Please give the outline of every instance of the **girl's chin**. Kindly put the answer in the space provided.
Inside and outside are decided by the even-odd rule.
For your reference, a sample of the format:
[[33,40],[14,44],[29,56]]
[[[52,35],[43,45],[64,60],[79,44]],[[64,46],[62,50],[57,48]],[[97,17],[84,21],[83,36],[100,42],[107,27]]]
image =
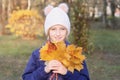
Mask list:
[[65,40],[54,40],[50,42],[56,43],[59,42],[64,41]]

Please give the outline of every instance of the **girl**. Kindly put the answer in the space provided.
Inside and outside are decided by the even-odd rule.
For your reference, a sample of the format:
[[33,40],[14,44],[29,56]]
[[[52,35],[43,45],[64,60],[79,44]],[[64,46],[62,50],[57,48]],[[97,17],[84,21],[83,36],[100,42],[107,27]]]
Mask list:
[[[73,73],[66,68],[60,61],[56,60],[51,60],[48,62],[46,62],[40,59],[40,50],[41,48],[34,50],[29,60],[25,70],[22,76],[23,80],[90,80],[89,77],[88,70],[86,64],[85,60],[84,62],[83,60],[83,69],[79,71],[75,70],[74,71]],[[45,33],[47,37],[47,42],[50,42],[52,44],[55,42],[59,42],[64,41],[67,47],[68,44],[69,46],[69,42],[67,40],[68,35],[69,37],[70,29],[70,23],[69,18],[67,14],[68,10],[68,8],[67,4],[63,3],[62,2],[59,6],[54,8],[55,7],[48,5],[50,6],[47,6],[44,10],[44,14],[45,12],[46,17],[44,25]],[[53,75],[53,73],[58,74],[57,76]]]

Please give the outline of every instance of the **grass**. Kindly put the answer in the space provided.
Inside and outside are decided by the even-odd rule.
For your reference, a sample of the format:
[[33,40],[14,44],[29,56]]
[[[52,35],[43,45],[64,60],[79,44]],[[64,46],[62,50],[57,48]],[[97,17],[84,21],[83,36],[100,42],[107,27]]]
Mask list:
[[94,44],[94,46],[95,50],[99,50],[104,52],[115,53],[120,53],[120,36],[119,38],[120,34],[120,30],[113,30],[99,29],[95,29],[91,31],[90,34],[90,40],[88,40]]
[[86,57],[88,57],[87,60],[88,66],[90,73],[91,80],[119,80],[120,78],[119,74],[120,68],[120,60],[119,62],[120,55],[118,54],[110,53],[96,52],[95,53],[89,56]]
[[[86,54],[87,58],[87,63],[91,79],[92,80],[119,80],[120,78],[119,74],[120,68],[120,36],[120,30],[113,30],[97,29],[94,29],[90,30],[90,36],[89,40],[94,46],[94,52],[90,54]],[[14,36],[9,35],[7,36],[0,36],[0,72],[0,79],[3,80],[21,80],[21,76],[25,67],[26,64],[29,58],[29,57],[34,49],[39,48],[42,44],[44,40],[43,38],[40,38],[36,40],[30,40],[32,41],[27,40],[23,40]]]
[[0,79],[5,80],[21,80],[21,76],[22,74],[28,59],[33,50],[40,47],[41,46],[44,39],[38,40],[40,39],[36,40],[30,40],[32,41],[27,40],[23,40],[19,38],[17,38],[14,36],[0,36],[0,65],[1,63],[0,67],[1,71],[0,69]]
[[91,79],[92,80],[119,80],[120,78],[119,74],[120,68],[120,60],[119,62],[120,56],[120,30],[111,30],[107,29],[109,30],[103,29],[92,29],[90,32],[90,39],[89,41],[93,43],[94,47],[94,52],[90,54],[92,55],[87,55],[88,59],[87,57],[87,61],[90,73]]

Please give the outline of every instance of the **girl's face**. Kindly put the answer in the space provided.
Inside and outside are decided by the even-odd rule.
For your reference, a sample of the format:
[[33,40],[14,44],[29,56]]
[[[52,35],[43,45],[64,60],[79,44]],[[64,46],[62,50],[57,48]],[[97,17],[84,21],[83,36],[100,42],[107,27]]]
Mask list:
[[60,25],[54,25],[56,26],[52,26],[49,30],[49,38],[51,42],[58,42],[66,40],[65,39],[67,34],[67,30],[64,26]]

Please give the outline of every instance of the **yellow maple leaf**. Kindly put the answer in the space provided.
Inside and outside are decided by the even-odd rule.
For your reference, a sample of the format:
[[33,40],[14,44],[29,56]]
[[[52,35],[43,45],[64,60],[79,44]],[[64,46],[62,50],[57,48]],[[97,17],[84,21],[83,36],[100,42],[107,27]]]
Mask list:
[[69,66],[68,69],[70,71],[73,73],[74,72],[74,68],[71,66]]
[[75,69],[79,71],[84,68],[83,67],[82,65],[81,65],[75,65]]

